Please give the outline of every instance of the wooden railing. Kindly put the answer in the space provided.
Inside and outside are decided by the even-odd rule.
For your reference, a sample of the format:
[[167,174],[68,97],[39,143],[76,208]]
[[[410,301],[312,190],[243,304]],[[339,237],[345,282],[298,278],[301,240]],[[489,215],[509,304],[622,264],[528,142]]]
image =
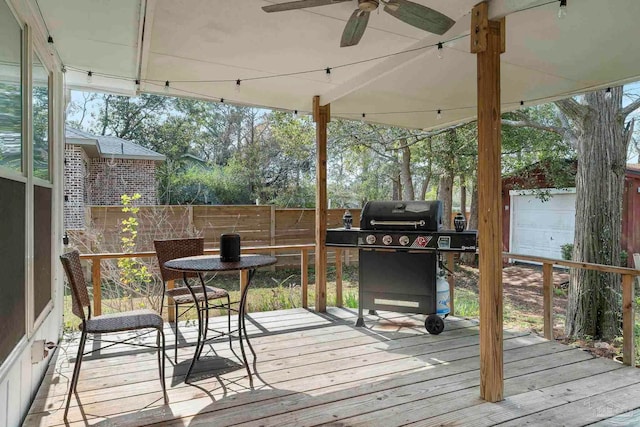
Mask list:
[[[308,280],[309,252],[315,249],[315,244],[297,244],[295,245],[285,245],[250,247],[243,247],[241,251],[244,254],[253,254],[257,253],[270,254],[274,254],[278,252],[285,252],[298,251],[300,258],[301,284],[302,296],[302,307],[308,308]],[[101,279],[101,261],[105,259],[138,258],[156,258],[156,253],[152,251],[147,252],[125,253],[115,253],[81,254],[80,258],[86,260],[91,261],[92,265],[93,308],[95,315],[100,315],[102,306]],[[342,249],[336,247],[335,251],[336,277],[336,306],[343,306],[342,291]],[[247,272],[243,271],[240,275],[240,290],[243,290],[248,280]],[[169,304],[168,318],[172,322],[175,318],[175,314],[173,311],[173,305]],[[204,254],[218,254],[220,249],[205,249]],[[168,288],[173,288],[174,284],[172,280],[167,284]]]
[[[640,275],[640,270],[629,268],[555,259],[511,253],[503,253],[504,258],[541,263],[543,270],[543,329],[545,338],[553,340],[553,266],[560,266],[621,274],[622,278],[623,341],[623,363],[631,366],[635,365],[634,330],[635,317],[634,302],[634,277]],[[299,244],[295,245],[286,245],[251,247],[242,248],[242,254],[263,253],[273,254],[278,252],[299,251],[301,276],[302,306],[308,309],[308,280],[309,252],[315,249],[315,244]],[[92,261],[93,305],[95,314],[100,316],[102,303],[101,288],[101,260],[106,259],[133,258],[152,258],[156,256],[155,252],[139,252],[135,253],[117,253],[83,254],[80,259]],[[336,306],[341,307],[343,303],[342,282],[342,248],[327,248],[335,251],[336,285]],[[450,289],[451,313],[454,313],[453,298],[454,279],[451,275],[449,279]],[[246,272],[240,275],[240,290],[245,288],[248,278]],[[169,320],[173,322],[175,315],[171,303],[169,309]],[[207,249],[204,254],[218,254],[220,249]],[[453,263],[453,254],[449,254],[447,261],[450,267]],[[173,287],[172,280],[167,287]]]
[[608,273],[614,273],[622,275],[622,301],[623,323],[623,364],[635,366],[634,329],[635,320],[634,299],[634,277],[640,275],[640,270],[628,268],[581,262],[553,259],[541,257],[510,253],[503,253],[504,258],[541,263],[543,268],[543,304],[544,334],[545,338],[553,340],[553,266],[559,266],[591,270]]

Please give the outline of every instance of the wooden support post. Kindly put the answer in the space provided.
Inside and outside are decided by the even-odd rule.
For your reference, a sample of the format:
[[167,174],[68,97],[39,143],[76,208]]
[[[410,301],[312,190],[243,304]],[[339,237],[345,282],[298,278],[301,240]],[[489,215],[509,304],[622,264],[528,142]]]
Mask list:
[[635,321],[634,302],[634,278],[630,275],[626,274],[622,276],[622,285],[623,299],[622,303],[623,307],[623,364],[631,366],[635,366],[635,358],[634,325]]
[[318,312],[326,312],[326,275],[327,261],[326,240],[327,218],[327,173],[326,169],[327,159],[326,153],[327,147],[327,125],[330,120],[330,105],[320,106],[320,96],[314,96],[313,101],[313,118],[316,125],[316,194],[315,221],[315,285],[316,289],[315,308]]
[[[246,287],[248,283],[249,279],[249,271],[247,270],[241,270],[240,273],[240,293],[242,294],[243,291]],[[245,311],[247,310],[248,306],[248,302],[249,301],[245,302]]]
[[449,284],[450,311],[449,315],[453,316],[455,315],[454,308],[454,296],[455,280],[455,276],[452,274],[455,270],[455,255],[452,251],[446,254],[446,261],[447,267],[452,273],[447,274],[447,280]]
[[336,281],[336,307],[343,307],[343,286],[342,281],[343,277],[342,264],[342,255],[343,251],[339,248],[335,248],[335,259]]
[[[176,322],[176,318],[175,307],[174,303],[173,298],[169,297],[167,299],[167,306],[168,312],[167,310],[168,320],[170,322]],[[173,280],[168,280],[167,283],[167,288],[168,290],[176,288],[175,287],[175,281]]]
[[543,317],[544,325],[543,327],[544,337],[549,340],[554,340],[553,329],[553,288],[554,290],[553,282],[553,264],[549,263],[543,263]]
[[301,261],[301,277],[302,299],[302,307],[306,309],[308,306],[308,266],[309,268],[308,261],[309,255],[307,249],[301,249],[301,255],[300,253]]
[[92,277],[93,299],[93,309],[92,313],[95,317],[101,315],[101,258],[92,258]]
[[504,21],[488,21],[488,2],[483,2],[474,7],[472,12],[471,35],[471,52],[477,54],[478,142],[479,253],[480,335],[480,397],[490,402],[496,402],[503,399],[504,384],[503,367],[503,307],[502,284],[502,227],[501,194],[501,119],[500,96],[500,55],[504,48]]

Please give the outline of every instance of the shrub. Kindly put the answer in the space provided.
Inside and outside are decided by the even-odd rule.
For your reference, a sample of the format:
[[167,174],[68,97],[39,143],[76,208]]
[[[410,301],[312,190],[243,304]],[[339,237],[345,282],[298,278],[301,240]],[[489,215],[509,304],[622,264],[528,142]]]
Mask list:
[[561,246],[561,253],[562,259],[566,260],[570,260],[572,259],[573,249],[574,245],[569,243]]

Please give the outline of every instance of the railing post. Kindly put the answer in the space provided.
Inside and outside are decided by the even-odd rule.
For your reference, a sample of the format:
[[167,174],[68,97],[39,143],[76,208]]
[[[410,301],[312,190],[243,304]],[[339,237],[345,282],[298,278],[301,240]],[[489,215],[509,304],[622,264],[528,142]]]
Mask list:
[[543,317],[544,325],[543,327],[544,337],[549,340],[554,340],[553,331],[553,265],[549,263],[543,263]]
[[301,267],[301,277],[302,299],[302,307],[306,309],[308,306],[308,249],[301,249],[300,257]]
[[630,366],[635,366],[635,353],[634,330],[635,317],[634,308],[634,283],[633,276],[625,273],[622,277],[622,285],[623,299],[622,303],[623,309],[623,364]]
[[342,281],[343,277],[342,264],[342,250],[339,248],[335,248],[335,259],[336,281],[336,307],[343,307],[343,290]]
[[[168,297],[167,301],[168,309],[167,314],[168,312],[168,321],[171,322],[175,322],[176,320],[176,316],[174,302],[172,298]],[[174,289],[175,285],[175,281],[174,280],[170,280],[168,281],[167,282],[167,290]]]
[[93,315],[97,316],[101,314],[101,257],[93,257],[92,260],[92,276],[93,298]]

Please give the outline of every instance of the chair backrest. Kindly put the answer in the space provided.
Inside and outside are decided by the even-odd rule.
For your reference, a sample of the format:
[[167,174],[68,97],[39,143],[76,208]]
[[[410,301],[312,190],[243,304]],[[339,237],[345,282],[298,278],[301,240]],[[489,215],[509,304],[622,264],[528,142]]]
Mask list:
[[90,307],[90,300],[84,275],[82,269],[78,250],[74,250],[60,256],[61,261],[67,276],[70,285],[72,298],[72,310],[74,314],[83,320],[87,318],[85,314],[84,307]]
[[[204,238],[183,238],[185,239],[154,240],[154,245],[158,260],[162,279],[165,282],[183,278],[183,272],[169,270],[164,268],[164,263],[170,260],[183,257],[204,255]],[[187,277],[197,277],[197,274],[187,274]]]

